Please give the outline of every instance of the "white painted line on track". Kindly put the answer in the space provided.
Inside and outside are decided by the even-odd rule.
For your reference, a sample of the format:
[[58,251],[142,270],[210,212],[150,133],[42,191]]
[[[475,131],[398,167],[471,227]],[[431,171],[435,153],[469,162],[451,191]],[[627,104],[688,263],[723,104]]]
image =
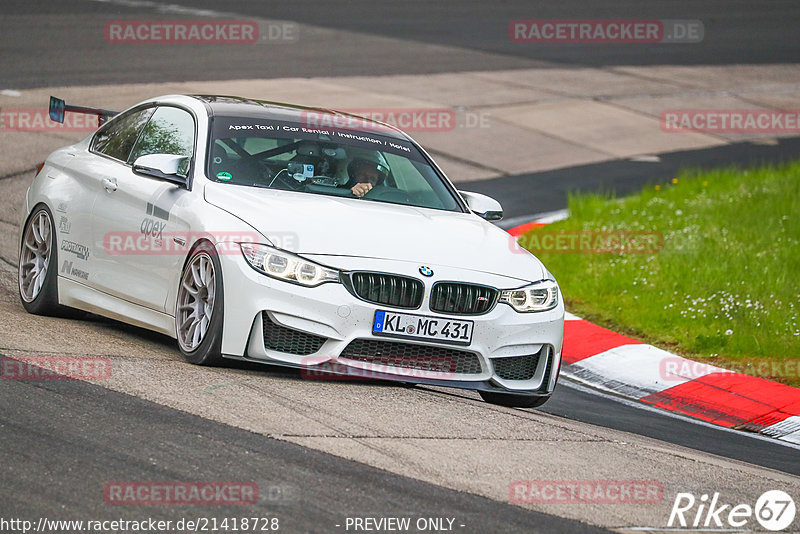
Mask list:
[[548,212],[512,217],[513,218],[504,219],[498,223],[498,226],[504,229],[508,229],[531,222],[538,222],[547,224],[559,221],[568,218],[568,209],[561,209]]
[[566,219],[569,215],[568,209],[562,209],[549,212],[541,213],[535,216],[534,221],[539,223],[548,224]]
[[133,8],[148,8],[163,13],[182,14],[200,17],[236,17],[240,15],[233,13],[188,7],[175,4],[162,4],[157,2],[146,0],[93,0],[91,1]]
[[798,444],[800,444],[800,416],[791,416],[777,423],[764,428],[761,431],[763,434],[782,440]]

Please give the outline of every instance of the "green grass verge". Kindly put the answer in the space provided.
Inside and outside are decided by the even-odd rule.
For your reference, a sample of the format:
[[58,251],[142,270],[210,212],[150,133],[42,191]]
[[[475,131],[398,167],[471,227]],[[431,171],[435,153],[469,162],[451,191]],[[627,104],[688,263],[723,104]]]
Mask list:
[[[800,162],[784,166],[683,172],[671,185],[651,187],[637,195],[616,200],[610,195],[570,195],[569,203],[570,218],[521,236],[520,243],[538,256],[558,279],[569,310],[587,319],[683,355],[799,387],[800,331],[797,312],[800,305]],[[537,246],[547,233],[610,230],[661,232],[664,248],[658,253],[543,253]]]

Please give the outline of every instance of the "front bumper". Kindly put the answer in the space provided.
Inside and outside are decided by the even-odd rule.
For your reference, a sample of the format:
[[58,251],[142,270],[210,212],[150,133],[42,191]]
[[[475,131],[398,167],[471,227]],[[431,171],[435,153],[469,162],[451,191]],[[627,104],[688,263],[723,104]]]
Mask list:
[[[548,396],[554,390],[561,357],[564,319],[563,301],[550,312],[520,313],[500,302],[483,315],[452,316],[431,311],[428,306],[430,289],[436,281],[457,280],[507,289],[521,286],[520,281],[451,267],[432,265],[434,278],[420,277],[415,263],[360,258],[357,262],[358,270],[388,272],[414,277],[425,282],[425,295],[420,308],[395,311],[446,319],[467,319],[474,322],[473,337],[469,346],[373,336],[372,327],[376,310],[393,310],[389,307],[364,301],[349,292],[342,283],[328,283],[309,288],[270,278],[253,270],[241,255],[229,252],[220,255],[224,284],[224,326],[222,350],[225,357],[302,368],[306,377],[349,376],[541,396]],[[281,345],[279,350],[265,338],[265,320],[268,334],[278,333],[299,340],[297,344]],[[415,354],[424,354],[423,364],[408,364]],[[365,347],[378,347],[375,354],[362,354]],[[400,349],[407,355],[400,359],[393,354]],[[460,365],[462,360],[470,360],[470,365]]]

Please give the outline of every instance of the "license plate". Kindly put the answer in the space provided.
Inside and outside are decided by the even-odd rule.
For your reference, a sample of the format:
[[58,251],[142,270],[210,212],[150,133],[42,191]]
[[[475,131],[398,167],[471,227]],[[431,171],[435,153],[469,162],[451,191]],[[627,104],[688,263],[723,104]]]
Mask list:
[[373,334],[380,335],[454,343],[467,345],[471,343],[474,325],[473,321],[448,319],[378,310],[375,315],[373,326]]

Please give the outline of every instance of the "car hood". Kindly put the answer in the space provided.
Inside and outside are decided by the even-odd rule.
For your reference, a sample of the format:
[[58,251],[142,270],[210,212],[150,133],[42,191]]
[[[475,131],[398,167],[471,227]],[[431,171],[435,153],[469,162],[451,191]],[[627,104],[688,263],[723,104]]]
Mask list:
[[529,281],[545,278],[547,271],[539,260],[526,251],[517,247],[514,238],[501,229],[471,214],[405,206],[373,201],[223,184],[207,183],[204,195],[207,202],[236,216],[269,238],[276,246],[296,253],[332,256],[352,256],[417,262],[421,265],[441,265],[502,275]]

